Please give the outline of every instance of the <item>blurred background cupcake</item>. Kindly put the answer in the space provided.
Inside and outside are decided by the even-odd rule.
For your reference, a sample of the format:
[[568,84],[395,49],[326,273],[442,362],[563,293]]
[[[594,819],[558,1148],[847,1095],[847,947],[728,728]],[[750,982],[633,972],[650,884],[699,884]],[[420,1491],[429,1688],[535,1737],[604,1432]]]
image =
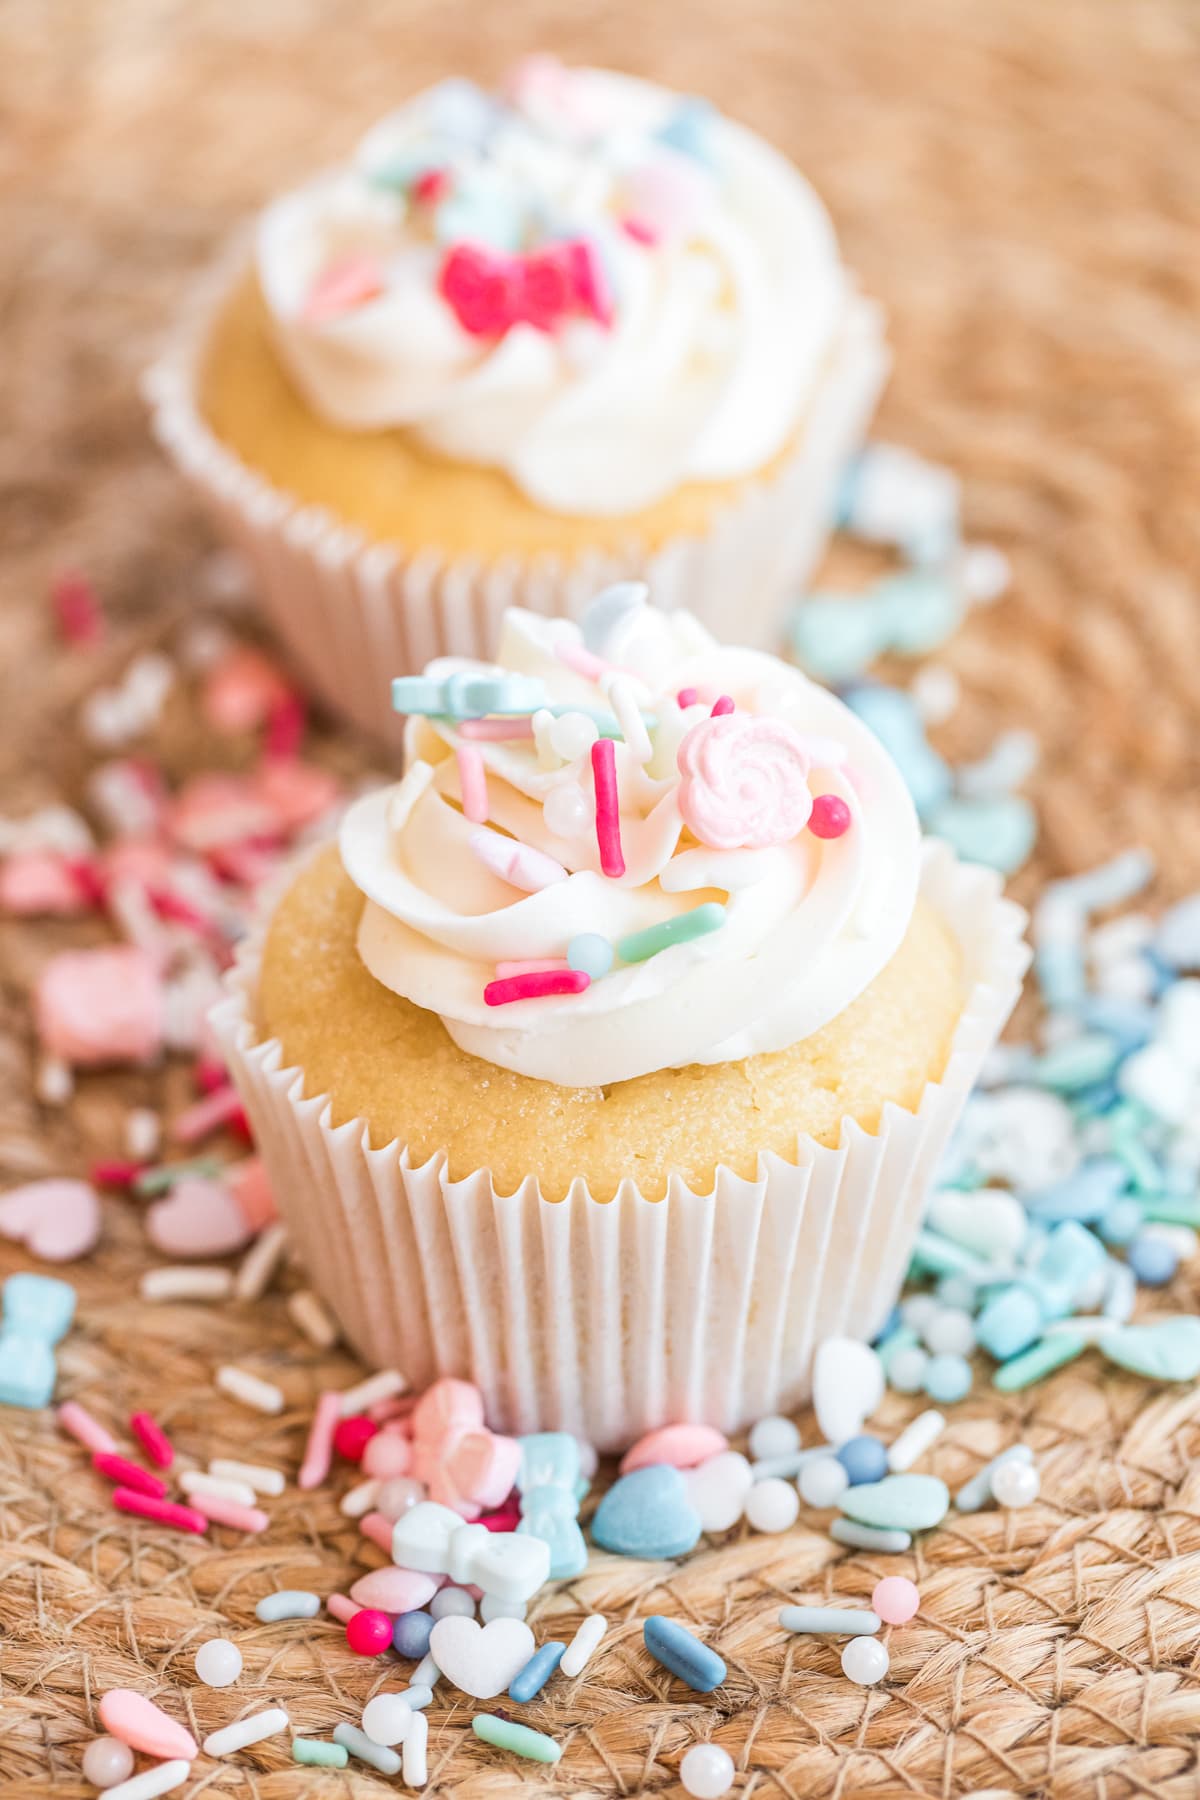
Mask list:
[[774,643],[784,594],[812,567],[826,539],[841,471],[863,436],[887,366],[878,309],[855,292],[822,204],[795,168],[746,128],[652,83],[536,57],[519,65],[499,97],[455,79],[420,94],[370,132],[350,162],[275,202],[214,272],[149,385],[157,433],[247,554],[274,625],[323,699],[373,733],[395,737],[388,678],[440,654],[491,655],[506,605],[571,615],[608,579],[645,574],[662,606],[684,603],[713,629],[756,644]]

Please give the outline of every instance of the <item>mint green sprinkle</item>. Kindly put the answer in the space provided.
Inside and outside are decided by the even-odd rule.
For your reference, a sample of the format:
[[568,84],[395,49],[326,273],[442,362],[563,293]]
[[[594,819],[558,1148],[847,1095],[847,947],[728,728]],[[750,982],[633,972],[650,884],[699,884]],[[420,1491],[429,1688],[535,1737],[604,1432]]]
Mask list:
[[474,1716],[473,1727],[474,1734],[483,1741],[498,1748],[508,1750],[527,1759],[546,1764],[556,1763],[562,1755],[562,1746],[549,1736],[518,1723],[484,1713]]
[[1043,1054],[1034,1067],[1034,1077],[1039,1085],[1067,1095],[1109,1078],[1121,1057],[1117,1042],[1106,1034],[1090,1033],[1070,1039]]
[[1182,1196],[1156,1193],[1146,1197],[1142,1202],[1144,1219],[1148,1222],[1189,1226],[1200,1230],[1200,1201]]
[[195,1177],[214,1178],[221,1174],[224,1165],[216,1159],[209,1157],[180,1163],[160,1165],[143,1171],[132,1182],[133,1193],[141,1197],[150,1197],[165,1192],[182,1179]]
[[645,961],[674,944],[687,942],[718,930],[724,922],[726,909],[722,903],[707,902],[675,917],[627,936],[617,942],[617,955],[627,964]]
[[995,1269],[951,1240],[929,1229],[923,1229],[918,1233],[911,1261],[915,1272],[940,1275],[951,1274],[964,1274],[979,1284],[995,1278]]
[[1065,1332],[1042,1339],[1025,1351],[1007,1360],[993,1374],[993,1386],[1002,1392],[1012,1392],[1025,1388],[1079,1356],[1089,1345],[1089,1338],[1084,1334]]
[[323,1740],[298,1737],[292,1740],[293,1759],[296,1763],[314,1766],[344,1768],[350,1759],[348,1749],[342,1744]]

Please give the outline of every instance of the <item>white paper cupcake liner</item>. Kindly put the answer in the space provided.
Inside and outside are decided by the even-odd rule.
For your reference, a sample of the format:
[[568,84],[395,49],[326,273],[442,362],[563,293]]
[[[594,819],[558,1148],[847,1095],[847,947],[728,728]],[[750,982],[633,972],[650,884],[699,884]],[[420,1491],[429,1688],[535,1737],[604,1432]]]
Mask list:
[[844,326],[810,402],[803,437],[782,470],[721,511],[704,537],[681,538],[653,552],[633,542],[618,554],[448,560],[435,551],[374,542],[320,508],[301,504],[271,486],[214,435],[196,405],[198,371],[215,313],[246,268],[247,248],[242,241],[200,285],[175,341],[145,378],[154,434],[205,500],[221,532],[245,555],[273,626],[309,683],[330,707],[376,737],[398,744],[401,725],[390,705],[391,676],[419,672],[434,655],[491,656],[504,610],[512,605],[574,617],[605,583],[635,575],[649,582],[657,607],[685,605],[721,638],[776,648],[784,603],[816,563],[827,540],[842,471],[865,434],[889,365],[881,310],[855,293],[848,305]]
[[889,1103],[874,1135],[847,1119],[836,1150],[801,1136],[794,1164],[765,1152],[754,1180],[720,1169],[711,1192],[697,1192],[676,1176],[661,1200],[647,1200],[631,1180],[610,1201],[597,1201],[581,1178],[560,1202],[545,1201],[532,1177],[513,1194],[499,1194],[487,1169],[452,1182],[442,1153],[417,1166],[399,1141],[373,1150],[362,1117],[333,1128],[328,1096],[306,1094],[303,1070],[283,1066],[279,1040],[258,1041],[253,1012],[263,933],[244,944],[213,1022],[269,1172],[281,1212],[316,1285],[368,1366],[400,1366],[416,1389],[447,1373],[477,1382],[493,1426],[513,1432],[567,1429],[610,1451],[664,1421],[699,1420],[731,1431],[766,1413],[792,1410],[808,1396],[812,1351],[830,1334],[873,1338],[897,1296],[936,1165],[982,1062],[1015,1004],[1028,958],[1022,909],[1000,897],[998,878],[935,842],[926,845],[920,891],[948,922],[962,948],[967,996],[942,1079],[927,1085],[915,1113]]

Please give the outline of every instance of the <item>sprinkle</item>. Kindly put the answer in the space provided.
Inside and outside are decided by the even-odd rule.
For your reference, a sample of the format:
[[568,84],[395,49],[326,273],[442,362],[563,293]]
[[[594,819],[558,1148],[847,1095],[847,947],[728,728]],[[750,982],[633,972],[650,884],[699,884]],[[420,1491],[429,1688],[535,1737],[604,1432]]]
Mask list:
[[313,1416],[297,1484],[304,1491],[321,1485],[328,1477],[332,1459],[334,1434],[342,1414],[342,1396],[337,1392],[329,1391],[320,1395]]
[[484,825],[489,815],[489,802],[486,771],[481,752],[475,745],[460,743],[455,750],[464,816],[471,822]]
[[955,1495],[955,1508],[962,1513],[971,1513],[980,1510],[990,1497],[992,1476],[1001,1465],[1011,1461],[1030,1463],[1033,1459],[1033,1453],[1028,1445],[1020,1443],[1011,1447],[990,1460]]
[[830,1535],[836,1542],[850,1547],[874,1550],[884,1553],[897,1553],[905,1551],[911,1547],[912,1537],[908,1530],[899,1528],[882,1528],[870,1526],[838,1517],[829,1526]]
[[95,1453],[110,1455],[117,1454],[119,1446],[111,1434],[79,1402],[69,1401],[59,1406],[57,1413],[57,1421],[64,1430],[86,1448]]
[[676,697],[678,706],[684,710],[698,703],[700,696],[698,688],[691,686],[680,689]]
[[209,1474],[224,1480],[241,1481],[260,1494],[279,1496],[285,1491],[286,1479],[282,1471],[267,1466],[251,1464],[235,1460],[217,1458],[209,1462]]
[[704,936],[718,929],[724,922],[726,908],[719,902],[707,902],[700,906],[619,940],[617,944],[617,955],[626,963],[642,962],[675,944],[684,943]]
[[469,841],[471,849],[484,865],[503,880],[526,892],[537,892],[567,879],[567,870],[553,858],[535,848],[491,830],[481,829],[471,833]]
[[540,679],[519,674],[459,671],[442,679],[423,675],[394,678],[392,685],[392,706],[396,712],[450,718],[456,722],[485,719],[487,715],[523,716],[530,714],[544,702],[544,687]]
[[489,982],[484,989],[484,1002],[491,1006],[499,1006],[530,998],[583,993],[590,985],[590,977],[585,973],[567,967],[538,974],[528,974]]
[[608,1626],[607,1617],[599,1614],[590,1614],[582,1621],[561,1659],[560,1669],[565,1676],[573,1678],[579,1675],[588,1662],[606,1633]]
[[496,979],[503,980],[524,975],[540,974],[564,969],[572,966],[567,958],[543,958],[541,959],[513,960],[498,962],[495,966]]
[[208,1521],[196,1508],[177,1504],[120,1486],[112,1494],[112,1505],[119,1511],[138,1516],[159,1524],[199,1535],[206,1532]]
[[411,1673],[410,1681],[412,1686],[435,1687],[440,1678],[441,1672],[431,1653],[427,1653],[414,1668]]
[[249,1484],[241,1481],[225,1479],[201,1471],[187,1470],[180,1475],[180,1485],[187,1495],[204,1494],[225,1499],[239,1505],[250,1506],[255,1505],[255,1491]]
[[826,793],[814,797],[807,827],[817,837],[824,840],[835,840],[844,835],[851,825],[851,814],[848,804],[840,797],[831,793]]
[[286,1729],[289,1723],[288,1713],[281,1708],[272,1708],[257,1713],[210,1734],[203,1740],[202,1749],[209,1757],[221,1757],[249,1747]]
[[182,1785],[190,1775],[191,1763],[183,1759],[172,1759],[149,1768],[105,1790],[108,1800],[155,1800]]
[[297,1763],[312,1766],[344,1768],[349,1761],[349,1752],[346,1746],[336,1742],[298,1737],[293,1739],[292,1746],[293,1760]]
[[367,1446],[380,1430],[380,1425],[374,1418],[363,1412],[340,1417],[340,1398],[339,1394],[339,1419],[333,1435],[333,1451],[339,1458],[354,1463],[362,1462]]
[[604,691],[619,723],[625,743],[631,754],[639,764],[648,763],[653,755],[653,745],[643,717],[635,699],[634,691],[627,677],[617,674],[608,679],[604,686]]
[[255,1507],[237,1503],[214,1493],[201,1491],[193,1494],[192,1499],[195,1509],[213,1522],[231,1529],[251,1534],[256,1534],[266,1530],[270,1522],[269,1516],[263,1511]]
[[942,1413],[930,1408],[916,1417],[893,1442],[887,1453],[888,1467],[893,1472],[905,1472],[928,1449],[945,1428],[946,1421]]
[[401,1771],[401,1756],[391,1749],[374,1743],[361,1729],[343,1721],[335,1726],[332,1734],[334,1742],[343,1746],[350,1755],[374,1768],[383,1775],[395,1775]]
[[157,1113],[148,1108],[134,1108],[126,1117],[124,1127],[124,1140],[129,1157],[138,1165],[146,1163],[157,1153],[161,1137],[161,1123]]
[[264,1596],[257,1604],[255,1610],[256,1618],[264,1624],[299,1618],[307,1619],[315,1617],[320,1611],[321,1603],[317,1594],[307,1590],[281,1590]]
[[367,1512],[360,1520],[359,1525],[360,1532],[390,1556],[392,1550],[394,1522],[378,1511]]
[[223,1365],[215,1372],[215,1385],[230,1397],[257,1411],[268,1414],[276,1414],[284,1410],[285,1396],[277,1386],[233,1365]]
[[165,1482],[142,1467],[115,1452],[94,1452],[92,1459],[92,1466],[108,1480],[119,1486],[160,1499],[165,1497],[168,1490]]
[[390,1615],[377,1608],[360,1607],[346,1624],[345,1635],[348,1646],[355,1654],[372,1657],[378,1656],[392,1646],[392,1621]]
[[132,1186],[144,1166],[141,1162],[132,1160],[107,1159],[92,1164],[89,1170],[89,1178],[94,1186],[118,1189],[124,1189]]
[[348,1624],[350,1620],[360,1609],[354,1601],[347,1595],[335,1592],[326,1597],[325,1608],[333,1618],[343,1625]]
[[804,1606],[795,1605],[782,1608],[779,1614],[779,1624],[787,1631],[800,1634],[871,1635],[880,1631],[881,1619],[874,1611],[823,1606]]
[[142,1171],[133,1182],[134,1193],[140,1198],[155,1197],[167,1191],[181,1180],[194,1176],[202,1178],[219,1177],[223,1172],[221,1163],[212,1157],[205,1157],[186,1162],[160,1166]]
[[215,1266],[181,1266],[169,1265],[146,1271],[140,1279],[139,1292],[142,1300],[156,1302],[191,1299],[214,1301],[229,1298],[234,1291],[234,1275],[227,1269]]
[[306,1338],[318,1348],[329,1349],[337,1342],[339,1331],[335,1322],[315,1293],[301,1288],[288,1297],[287,1308],[293,1322]]
[[159,1468],[169,1469],[174,1461],[174,1450],[167,1436],[151,1415],[142,1410],[131,1415],[128,1426],[151,1461]]
[[64,570],[53,578],[50,590],[50,598],[57,628],[65,642],[78,646],[94,645],[104,634],[104,616],[98,593],[86,576],[75,570]]
[[235,1297],[240,1300],[255,1300],[261,1298],[269,1286],[288,1247],[288,1235],[286,1227],[277,1220],[263,1230],[238,1267],[233,1286]]
[[341,1392],[340,1399],[340,1411],[343,1418],[367,1411],[374,1405],[406,1392],[409,1384],[406,1378],[397,1370],[388,1369],[371,1376],[362,1382]]
[[240,1097],[232,1084],[227,1082],[197,1102],[174,1120],[170,1129],[171,1136],[177,1143],[190,1144],[199,1141],[221,1128],[245,1120],[245,1115]]
[[710,716],[716,718],[732,713],[735,709],[735,704],[733,698],[727,694],[721,694],[713,704]]
[[545,1734],[492,1714],[482,1713],[473,1717],[472,1726],[475,1735],[484,1742],[498,1748],[508,1750],[526,1759],[545,1764],[556,1764],[562,1755],[562,1746]]
[[382,1483],[376,1478],[368,1478],[349,1490],[342,1498],[338,1508],[344,1517],[360,1518],[373,1509]]
[[599,979],[610,972],[614,959],[614,948],[610,941],[602,935],[594,932],[580,933],[571,939],[567,947],[567,967],[586,973],[593,980]]
[[335,319],[379,296],[384,290],[382,271],[375,258],[362,253],[354,253],[337,259],[320,272],[307,293],[301,311],[301,317],[306,324],[319,325]]
[[428,1722],[423,1712],[415,1711],[404,1741],[402,1754],[403,1782],[410,1788],[423,1788],[427,1781],[427,1752]]
[[1060,1335],[1044,1338],[1024,1352],[1012,1357],[998,1368],[993,1375],[993,1386],[1003,1392],[1015,1392],[1031,1385],[1053,1371],[1078,1357],[1089,1346],[1086,1333],[1064,1333]]
[[565,1642],[550,1640],[540,1646],[523,1668],[513,1677],[508,1690],[509,1698],[517,1704],[527,1704],[537,1696],[558,1667],[566,1648]]
[[604,675],[610,671],[610,665],[582,645],[570,640],[559,639],[554,646],[555,655],[565,666],[587,679],[598,683]]
[[591,747],[591,760],[595,792],[596,833],[602,871],[606,876],[616,879],[624,875],[626,866],[621,843],[619,800],[617,786],[614,745],[610,739],[600,738]]
[[682,1625],[661,1615],[652,1615],[643,1622],[643,1637],[647,1649],[653,1657],[695,1692],[710,1693],[726,1679],[727,1669],[723,1660]]
[[480,741],[500,741],[532,739],[535,734],[531,717],[509,719],[491,718],[458,721],[456,725],[457,734],[462,738]]

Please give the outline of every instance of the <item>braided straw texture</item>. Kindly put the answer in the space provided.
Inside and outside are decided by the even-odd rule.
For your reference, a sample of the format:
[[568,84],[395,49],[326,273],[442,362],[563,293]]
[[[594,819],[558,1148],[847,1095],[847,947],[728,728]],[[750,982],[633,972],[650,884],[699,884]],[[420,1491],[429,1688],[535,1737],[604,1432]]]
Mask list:
[[[1200,24],[1185,0],[1092,1],[745,0],[738,6],[518,0],[501,10],[406,0],[8,0],[0,9],[0,104],[3,108],[0,405],[0,676],[5,810],[79,796],[88,759],[70,723],[83,693],[145,643],[166,640],[215,585],[206,531],[148,441],[135,383],[183,282],[242,212],[352,138],[399,95],[447,68],[489,77],[530,44],[631,67],[712,96],[795,152],[829,200],[853,265],[890,310],[897,359],[883,429],[964,473],[969,530],[1012,554],[1015,593],[974,617],[940,658],[961,677],[966,701],[938,742],[958,759],[982,753],[997,728],[1032,724],[1044,742],[1041,849],[1016,892],[1141,840],[1161,857],[1155,904],[1200,882],[1197,574],[1200,569],[1200,163],[1195,154]],[[681,1752],[710,1734],[734,1755],[740,1796],[1180,1796],[1200,1790],[1200,1397],[1111,1371],[1093,1354],[1025,1396],[994,1398],[983,1375],[926,1464],[956,1484],[1019,1434],[1036,1447],[1043,1497],[1027,1512],[954,1518],[901,1559],[846,1554],[807,1526],[775,1539],[736,1532],[673,1569],[596,1556],[588,1575],[538,1604],[538,1635],[566,1636],[588,1608],[610,1615],[611,1633],[582,1679],[557,1681],[527,1716],[566,1746],[550,1773],[477,1745],[464,1700],[443,1687],[430,1712],[431,1790],[467,1800],[546,1788],[578,1796],[677,1792]],[[387,1677],[349,1654],[334,1623],[258,1626],[253,1604],[273,1587],[342,1588],[377,1555],[338,1512],[333,1488],[275,1501],[265,1539],[185,1540],[113,1515],[83,1453],[41,1416],[6,1411],[0,1431],[0,1792],[75,1800],[99,1694],[117,1684],[155,1695],[199,1734],[274,1702],[305,1732],[327,1733]],[[135,1294],[148,1254],[134,1203],[107,1200],[101,1251],[73,1269],[81,1320],[60,1350],[60,1388],[117,1426],[135,1406],[154,1411],[189,1458],[234,1455],[296,1469],[313,1396],[359,1371],[298,1337],[277,1290],[258,1304],[147,1306]],[[183,1105],[187,1072],[85,1079],[71,1109],[48,1115],[33,1102],[26,991],[41,958],[83,931],[0,925],[0,1171],[6,1184],[116,1153],[130,1104]],[[879,1690],[855,1689],[840,1675],[835,1644],[785,1637],[774,1622],[784,1600],[865,1599],[883,1568],[910,1571],[922,1588],[918,1619],[891,1634],[892,1674]],[[295,1768],[284,1735],[222,1764],[198,1761],[184,1795],[379,1797],[392,1783],[353,1763],[345,1775]],[[84,564],[108,597],[113,630],[96,656],[57,653],[41,597],[50,569]],[[692,1622],[728,1659],[729,1681],[709,1698],[690,1695],[641,1650],[640,1621],[653,1610]],[[227,1360],[279,1379],[289,1406],[266,1421],[214,1393],[211,1374]],[[220,756],[181,702],[152,750],[175,775]],[[195,1683],[193,1648],[225,1630],[244,1648],[243,1682],[220,1693]],[[353,744],[325,737],[318,753],[348,775],[365,765]],[[881,1420],[888,1436],[917,1405],[891,1398]],[[2,1244],[0,1272],[26,1265],[23,1252]],[[1196,1305],[1184,1279],[1167,1303]]]

